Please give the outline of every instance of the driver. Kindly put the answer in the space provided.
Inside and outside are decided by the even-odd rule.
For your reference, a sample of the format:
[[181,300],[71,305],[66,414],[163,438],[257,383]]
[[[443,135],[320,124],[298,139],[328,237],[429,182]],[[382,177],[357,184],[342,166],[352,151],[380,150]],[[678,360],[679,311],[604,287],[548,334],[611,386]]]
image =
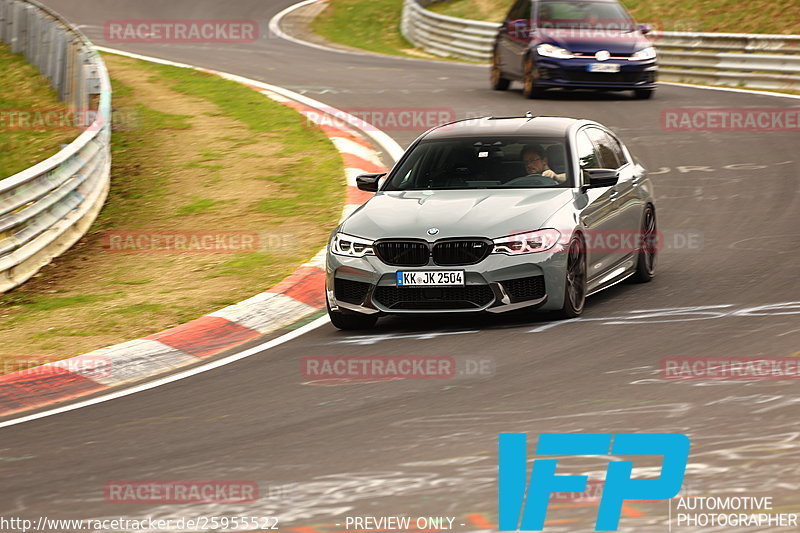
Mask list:
[[560,184],[566,182],[566,173],[558,174],[548,167],[548,160],[541,145],[535,144],[525,145],[521,153],[522,161],[529,176],[543,176],[551,179]]

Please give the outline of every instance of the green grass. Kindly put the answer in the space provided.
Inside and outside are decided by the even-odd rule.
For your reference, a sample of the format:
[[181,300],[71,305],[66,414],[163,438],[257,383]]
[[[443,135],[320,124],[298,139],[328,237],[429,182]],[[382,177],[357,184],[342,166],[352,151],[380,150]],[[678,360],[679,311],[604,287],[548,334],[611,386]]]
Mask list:
[[[638,22],[651,24],[657,29],[673,31],[796,34],[800,33],[800,4],[795,0],[782,0],[776,1],[758,0],[746,2],[739,0],[621,0]],[[514,0],[444,0],[429,7],[432,11],[456,17],[486,20],[501,22]]]
[[107,282],[107,285],[120,285],[129,286],[146,285],[152,282],[154,280],[151,278],[147,279],[125,280],[119,280],[111,281]]
[[663,0],[624,0],[625,4],[638,21],[652,24],[658,29],[673,31],[725,32],[738,33],[800,34],[800,4],[795,0],[781,0],[773,1],[757,0],[746,2],[739,0],[703,0],[696,2],[681,0],[674,2]]
[[25,123],[21,113],[52,113],[53,117],[59,118],[66,115],[66,106],[57,99],[57,93],[51,88],[47,79],[32,65],[26,62],[23,56],[11,53],[10,47],[0,43],[0,125],[0,180],[13,175],[57,153],[64,144],[68,144],[77,137],[80,130],[48,127],[34,116]]
[[168,306],[161,304],[137,303],[112,310],[114,314],[131,315],[140,315],[143,313],[157,313],[167,311],[169,311]]
[[70,328],[51,328],[36,334],[33,338],[40,340],[51,339],[61,337],[89,337],[97,332]]
[[108,199],[93,229],[106,230],[117,227],[137,227],[148,221],[149,217],[142,215],[143,210],[150,209],[155,205],[163,203],[168,197],[169,170],[162,165],[152,165],[145,163],[157,156],[161,141],[156,134],[160,132],[172,132],[176,134],[191,127],[189,115],[171,114],[155,110],[140,102],[126,102],[134,97],[132,89],[111,76],[115,104],[125,106],[122,116],[115,116],[115,129],[112,139],[112,185]]
[[193,202],[180,206],[177,210],[177,216],[186,216],[200,214],[208,211],[220,203],[219,201],[207,198],[196,198]]
[[455,17],[478,20],[485,20],[495,22],[501,22],[515,0],[445,0],[428,6],[431,11]]
[[[213,278],[221,276],[247,276],[251,272],[255,270],[273,268],[278,261],[284,261],[286,257],[260,252],[248,253],[238,254],[232,258],[216,266],[209,272],[208,277]],[[296,256],[296,261],[303,261],[303,256]]]
[[25,314],[14,318],[17,322],[30,319],[36,319],[28,313],[41,313],[60,310],[66,308],[73,308],[95,303],[112,300],[121,296],[119,292],[99,294],[85,294],[61,296],[40,294],[31,295],[16,291],[2,297],[2,303],[5,305],[24,309]]
[[313,31],[331,41],[375,52],[393,55],[408,55],[405,51],[414,47],[400,34],[399,22],[401,17],[403,0],[330,0],[327,8],[313,22],[311,26]]
[[[216,171],[225,169],[230,167],[223,164],[205,164],[201,162],[195,161],[185,165],[186,168],[198,169],[207,170],[212,170]],[[207,161],[209,160],[205,159]]]
[[[341,156],[326,135],[294,110],[269,99],[248,87],[208,74],[105,55],[111,73],[115,107],[110,194],[105,206],[84,240],[24,285],[0,297],[0,335],[5,353],[29,353],[54,360],[139,337],[179,324],[249,297],[275,284],[323,247],[341,212],[345,190]],[[219,254],[101,254],[104,233],[115,230],[159,230],[163,228],[179,231],[240,229],[285,235],[296,234],[291,251],[272,250],[226,256]],[[149,101],[135,80],[153,80],[157,100]],[[242,172],[240,153],[246,153],[248,172]],[[0,108],[24,105],[6,98]],[[209,116],[218,117],[222,124],[209,123]],[[207,186],[222,180],[231,186]],[[189,145],[183,135],[194,138]]]
[[[171,89],[189,96],[202,98],[215,104],[228,116],[246,124],[252,132],[272,134],[281,144],[281,150],[273,157],[289,159],[285,170],[275,175],[267,176],[267,180],[281,184],[282,198],[256,202],[253,208],[255,212],[269,213],[279,217],[311,217],[315,222],[329,225],[331,221],[338,218],[343,189],[339,180],[321,180],[316,177],[337,175],[341,168],[341,160],[337,152],[331,149],[330,142],[323,132],[299,119],[294,110],[270,101],[257,92],[238,83],[200,72],[153,64],[146,66],[156,72],[155,79],[169,85]],[[197,161],[189,166],[211,170],[224,170],[224,164],[203,164],[226,155],[214,150],[201,150]],[[191,213],[194,206],[183,206]],[[291,208],[286,205],[287,200],[293,204]],[[212,207],[202,204],[199,209]],[[313,153],[313,157],[303,155]]]

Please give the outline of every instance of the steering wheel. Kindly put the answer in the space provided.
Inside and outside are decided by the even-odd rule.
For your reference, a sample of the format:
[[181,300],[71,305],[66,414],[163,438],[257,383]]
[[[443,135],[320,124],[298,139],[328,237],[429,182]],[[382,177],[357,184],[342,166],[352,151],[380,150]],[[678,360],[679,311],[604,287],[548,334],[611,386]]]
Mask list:
[[522,185],[523,184],[530,186],[531,185],[557,185],[560,183],[553,178],[547,177],[540,174],[529,174],[529,175],[518,177],[511,180],[505,183],[504,186]]

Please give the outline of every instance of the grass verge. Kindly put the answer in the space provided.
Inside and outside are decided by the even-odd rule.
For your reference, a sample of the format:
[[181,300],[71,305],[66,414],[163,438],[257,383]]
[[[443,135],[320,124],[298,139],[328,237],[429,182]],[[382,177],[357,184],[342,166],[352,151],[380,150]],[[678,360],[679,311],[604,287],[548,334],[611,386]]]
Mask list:
[[400,30],[400,24],[403,0],[329,0],[327,7],[312,21],[310,29],[327,40],[377,53],[420,58],[440,58],[416,48],[403,37]]
[[[738,0],[703,0],[699,1],[681,0],[622,0],[635,19],[642,23],[649,23],[662,30],[677,31],[794,34],[800,33],[800,3],[790,0],[742,2]],[[444,0],[430,6],[431,11],[462,18],[468,18],[500,22],[513,4],[513,0]]]
[[63,144],[67,144],[77,137],[79,130],[72,128],[52,128],[47,126],[45,119],[59,122],[67,116],[65,103],[58,101],[56,90],[52,89],[47,79],[21,55],[11,53],[11,48],[4,44],[0,44],[0,71],[2,75],[0,82],[0,180],[13,175],[57,153]]
[[[265,290],[287,275],[321,248],[338,220],[344,200],[342,159],[327,137],[295,111],[237,83],[191,70],[153,64],[118,56],[105,55],[114,88],[114,117],[112,185],[108,202],[90,231],[77,245],[23,286],[0,297],[0,369],[9,372],[150,334],[187,321]],[[155,250],[124,236],[208,235],[224,234],[253,239],[261,245],[235,254],[214,246],[212,251]],[[132,246],[113,246],[113,242],[132,243]]]

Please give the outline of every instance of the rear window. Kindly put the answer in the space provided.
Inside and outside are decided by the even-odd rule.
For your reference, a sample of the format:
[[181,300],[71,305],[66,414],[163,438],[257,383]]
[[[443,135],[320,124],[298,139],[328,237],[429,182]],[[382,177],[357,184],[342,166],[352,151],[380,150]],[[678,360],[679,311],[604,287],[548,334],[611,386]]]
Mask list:
[[572,177],[567,164],[566,149],[563,139],[532,137],[514,137],[486,138],[471,137],[425,141],[417,145],[409,155],[388,179],[382,190],[389,191],[418,190],[533,188],[562,188],[571,187]]

